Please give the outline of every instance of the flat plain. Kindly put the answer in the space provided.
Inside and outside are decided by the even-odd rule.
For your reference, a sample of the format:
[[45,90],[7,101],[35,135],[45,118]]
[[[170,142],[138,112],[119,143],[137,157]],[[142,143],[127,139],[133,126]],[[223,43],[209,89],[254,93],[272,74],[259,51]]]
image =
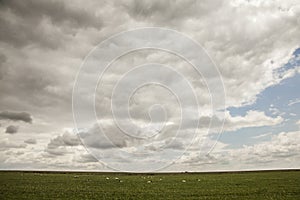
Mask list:
[[246,172],[206,173],[163,173],[147,174],[113,173],[71,172],[32,172],[10,171],[0,171],[0,199],[72,199],[173,199],[300,199],[300,171],[295,170],[287,170],[285,171],[268,171]]

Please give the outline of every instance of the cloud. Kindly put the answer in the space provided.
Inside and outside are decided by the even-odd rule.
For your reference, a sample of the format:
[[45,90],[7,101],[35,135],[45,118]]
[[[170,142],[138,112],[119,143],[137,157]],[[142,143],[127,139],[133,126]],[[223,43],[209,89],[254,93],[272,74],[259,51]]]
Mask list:
[[257,127],[267,126],[271,126],[279,124],[285,120],[280,116],[278,116],[274,118],[272,117],[266,116],[264,112],[251,110],[249,112],[248,110],[245,116],[243,116],[229,117],[225,119],[225,123],[224,128],[225,131],[235,131],[242,128]]
[[[281,116],[273,117],[268,116],[262,111],[252,110],[248,110],[244,116],[233,116],[227,111],[225,112],[225,116],[224,125],[222,130],[223,132],[230,131],[236,131],[243,128],[260,127],[277,125],[283,122],[284,120]],[[219,126],[222,125],[221,120],[221,119],[216,116],[211,117],[209,116],[204,116],[199,118],[199,128],[206,129],[211,120],[214,118],[214,120],[219,121],[218,126],[214,126],[213,124],[210,126],[212,134],[219,130]]]
[[[0,34],[0,40],[17,47],[21,47],[31,45],[37,45],[48,48],[55,49],[59,48],[63,44],[63,40],[69,38],[64,35],[62,28],[66,30],[67,34],[76,34],[76,32],[68,30],[69,29],[87,28],[91,27],[101,29],[103,20],[94,13],[87,11],[81,7],[73,6],[67,6],[64,2],[58,1],[35,1],[31,0],[26,3],[13,0],[14,1],[1,1],[1,10],[2,16],[0,19],[0,24],[2,27],[6,27]],[[59,35],[62,37],[57,37]]]
[[294,100],[290,100],[288,106],[292,106],[292,105],[300,103],[300,99],[296,99]]
[[67,148],[67,147],[71,147],[80,145],[81,144],[79,139],[77,136],[77,135],[67,132],[64,133],[64,134],[54,137],[56,138],[51,139],[46,148],[45,151],[46,152],[53,155],[63,155],[69,153],[70,153]]
[[28,123],[32,123],[32,117],[29,113],[25,112],[17,112],[7,111],[3,111],[1,112],[0,113],[0,120],[7,120],[18,121],[22,121]]
[[[211,170],[232,170],[249,169],[284,168],[291,168],[298,167],[300,163],[299,161],[300,155],[300,147],[299,143],[300,137],[300,131],[295,131],[293,132],[282,132],[277,135],[273,135],[268,141],[260,142],[262,141],[257,141],[257,143],[250,145],[245,145],[239,148],[231,148],[228,145],[218,142],[217,149],[213,151],[208,155],[194,151],[190,151],[186,152],[187,155],[183,156],[180,160],[176,161],[186,167],[196,166],[202,169]],[[205,165],[209,165],[209,168],[205,168]],[[262,135],[263,138],[267,135]]]
[[19,127],[17,126],[11,125],[7,127],[5,133],[14,134],[18,132]]
[[[24,149],[24,157],[18,158],[32,164],[28,167],[46,166],[48,161],[53,168],[58,167],[67,169],[78,164],[76,159],[72,159],[73,150],[81,147],[80,142],[73,133],[53,137],[52,134],[66,127],[72,127],[72,88],[77,71],[83,59],[96,44],[116,33],[140,27],[163,27],[173,29],[183,33],[200,43],[219,67],[227,95],[226,107],[239,107],[255,102],[261,92],[271,86],[278,84],[285,79],[297,74],[292,70],[285,72],[284,76],[278,76],[276,70],[288,61],[293,51],[299,47],[300,24],[298,19],[300,8],[297,0],[279,1],[240,1],[232,0],[225,2],[218,0],[196,1],[192,0],[168,1],[125,0],[118,2],[88,0],[84,2],[69,0],[63,1],[46,1],[30,0],[25,2],[14,0],[5,0],[1,2],[0,15],[0,92],[0,106],[6,110],[27,110],[26,114],[20,112],[4,111],[0,112],[0,120],[32,123],[32,115],[36,124],[22,127],[28,138],[22,138],[22,142],[28,144],[36,143],[34,134],[43,133],[43,138],[35,145],[29,145],[29,147],[37,146],[35,150]],[[108,70],[102,78],[106,81],[98,87],[96,107],[98,116],[103,122],[107,136],[99,135],[97,128],[88,126],[95,121],[87,121],[87,131],[80,133],[84,142],[89,147],[97,149],[101,152],[107,151],[107,157],[111,157],[116,149],[128,149],[135,151],[134,147],[147,147],[154,152],[159,151],[162,147],[181,151],[190,141],[194,120],[200,119],[201,129],[205,129],[211,118],[210,95],[205,83],[190,66],[179,58],[166,52],[150,50],[141,50],[124,56],[111,65],[112,70]],[[181,134],[172,144],[168,142],[173,138],[180,121],[180,109],[174,97],[162,88],[144,87],[135,94],[129,106],[118,106],[118,110],[130,111],[133,121],[140,127],[139,134],[158,129],[159,136],[150,141],[143,142],[124,135],[112,122],[110,94],[118,80],[131,68],[148,62],[154,62],[168,65],[181,72],[195,89],[200,103],[201,116],[189,119],[189,123],[183,124]],[[282,123],[284,117],[270,117],[262,111],[250,111],[243,116],[232,116],[227,112],[223,131],[235,131],[243,128],[273,126]],[[158,73],[166,82],[180,90],[185,100],[190,101],[186,92],[180,85],[180,80],[169,74],[165,75],[155,71],[151,74],[139,73],[128,84],[132,84]],[[170,124],[163,131],[159,130],[163,120],[160,109],[149,111],[153,103],[163,103],[169,118],[165,121]],[[220,158],[216,155],[205,158],[199,163],[213,163]],[[84,167],[83,163],[90,160],[84,156],[77,161]],[[84,100],[92,96],[84,90],[81,95]],[[119,120],[125,123],[124,127],[131,128],[126,117]],[[194,106],[187,107],[191,116],[196,110]],[[45,156],[39,157],[40,148],[45,148]],[[31,160],[39,159],[41,163],[35,166]],[[10,161],[17,163],[12,152]],[[111,45],[119,49],[121,42]],[[115,102],[124,102],[121,95]],[[85,72],[91,78],[98,75]],[[2,143],[16,147],[20,144]],[[174,41],[174,45],[181,45],[179,41]],[[121,89],[127,90],[127,82]],[[152,116],[155,123],[149,124]],[[6,133],[1,137],[10,137]],[[139,43],[144,44],[144,41],[135,41]],[[26,158],[30,153],[31,157]]]
[[47,145],[50,146],[54,147],[67,146],[76,146],[80,144],[80,142],[77,136],[75,135],[71,135],[73,134],[67,132],[62,135],[60,135],[52,139],[51,140],[49,144]]
[[162,1],[156,0],[152,1],[142,0],[141,1],[137,0],[130,0],[128,1],[122,1],[122,5],[126,10],[129,15],[133,18],[139,21],[150,21],[154,23],[166,26],[175,25],[180,25],[189,19],[194,19],[195,17],[199,17],[207,15],[215,9],[218,9],[222,4],[222,2],[218,0],[216,1],[204,1],[200,2],[193,0],[189,0],[174,2],[171,0]]
[[264,138],[272,135],[272,133],[270,132],[268,133],[262,134],[257,136],[253,136],[252,138],[257,139]]
[[94,124],[88,131],[83,131],[79,133],[80,137],[82,140],[84,145],[91,148],[101,149],[122,148],[128,146],[128,142],[133,140],[131,138],[127,136],[119,130],[112,120],[107,120],[109,121],[102,120],[102,131],[99,127],[98,124]]
[[5,76],[7,72],[5,71],[8,70],[4,67],[3,63],[6,62],[6,58],[7,59],[5,55],[1,54],[0,55],[0,80],[3,79],[4,75]]
[[251,163],[256,164],[254,163],[260,162],[264,163],[265,162],[273,162],[283,160],[281,159],[287,160],[292,157],[300,157],[300,131],[295,131],[293,132],[282,132],[277,135],[273,136],[270,141],[262,142],[257,144],[246,146],[240,149],[232,150],[231,154],[236,158],[238,157],[242,162]]
[[20,144],[16,142],[12,142],[7,139],[3,140],[1,140],[0,143],[0,151],[4,151],[9,149],[20,148],[25,148],[26,146],[26,144]]
[[76,162],[83,163],[88,163],[99,162],[97,159],[90,154],[85,154],[87,153],[83,154],[82,154],[79,159],[75,160]]
[[37,144],[37,143],[36,139],[28,138],[30,139],[24,140],[24,143],[31,144]]

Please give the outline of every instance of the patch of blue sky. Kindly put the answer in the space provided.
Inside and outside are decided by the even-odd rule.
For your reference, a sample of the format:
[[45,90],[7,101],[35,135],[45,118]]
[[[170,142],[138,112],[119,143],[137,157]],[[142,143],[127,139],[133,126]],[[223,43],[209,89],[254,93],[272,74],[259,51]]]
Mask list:
[[277,72],[280,74],[280,73],[284,73],[286,71],[290,69],[292,69],[300,65],[300,48],[299,48],[297,49],[296,49],[292,55],[292,56],[288,63],[287,63],[282,67],[278,68]]
[[[223,142],[229,144],[229,148],[236,148],[240,147],[244,145],[248,145],[267,140],[269,140],[272,136],[281,132],[286,132],[299,130],[299,125],[296,125],[296,123],[300,118],[300,94],[299,90],[300,82],[300,74],[298,73],[293,76],[282,81],[278,84],[267,88],[260,94],[258,96],[256,102],[250,105],[246,105],[241,107],[234,107],[228,108],[228,110],[232,116],[245,116],[248,111],[251,110],[263,111],[268,116],[274,117],[281,116],[284,120],[282,123],[274,126],[244,128],[236,131],[224,132],[220,138],[220,142]],[[289,62],[278,70],[278,73],[283,73],[288,70],[292,69],[300,65],[300,47],[293,54],[293,55]]]

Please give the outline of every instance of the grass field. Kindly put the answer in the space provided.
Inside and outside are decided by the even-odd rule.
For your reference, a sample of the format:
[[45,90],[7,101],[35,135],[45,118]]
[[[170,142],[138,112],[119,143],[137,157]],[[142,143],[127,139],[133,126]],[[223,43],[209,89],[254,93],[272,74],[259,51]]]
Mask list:
[[193,174],[189,173],[175,174],[126,174],[104,173],[56,173],[18,172],[8,172],[0,171],[0,200],[13,199],[300,199],[300,171],[276,171],[254,172],[226,173],[203,173]]

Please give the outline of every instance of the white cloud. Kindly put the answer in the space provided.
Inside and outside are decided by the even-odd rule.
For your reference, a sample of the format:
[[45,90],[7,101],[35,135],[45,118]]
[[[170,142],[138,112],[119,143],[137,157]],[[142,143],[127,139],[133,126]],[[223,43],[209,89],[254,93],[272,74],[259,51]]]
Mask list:
[[237,130],[241,128],[257,127],[266,126],[270,126],[280,124],[282,121],[283,123],[283,118],[279,116],[278,116],[275,118],[270,117],[265,115],[265,113],[260,111],[255,111],[251,110],[247,112],[245,116],[241,116],[231,117],[229,118],[225,121],[224,130],[229,131],[233,131]]
[[299,119],[296,123],[299,127],[300,129],[300,121]]
[[[293,132],[282,132],[277,135],[273,135],[270,140],[263,142],[259,142],[255,144],[251,145],[245,145],[240,148],[231,148],[227,144],[218,143],[219,147],[217,150],[212,152],[208,155],[203,154],[196,152],[191,152],[187,155],[182,157],[177,163],[180,166],[184,166],[190,169],[196,169],[189,166],[195,166],[199,169],[208,170],[223,170],[260,169],[273,168],[277,169],[284,168],[295,168],[299,167],[300,149],[300,131],[295,131]],[[207,164],[210,167],[206,167]]]
[[258,139],[267,137],[273,134],[270,132],[268,133],[267,133],[256,136],[252,137],[255,139]]
[[[300,134],[299,130],[294,132],[282,132],[277,135],[272,137],[271,141],[264,142],[250,146],[245,146],[241,149],[234,151],[233,149],[232,154],[235,158],[238,157],[243,162],[252,163],[254,164],[258,162],[275,162],[277,161],[282,162],[282,160],[292,160],[292,158],[297,158],[300,156],[299,151],[300,153],[300,144],[299,146],[300,138]],[[299,164],[299,162],[294,163],[288,163],[291,164]]]
[[294,100],[290,100],[289,104],[287,105],[290,106],[291,106],[295,104],[300,103],[300,99],[296,99]]
[[[260,111],[252,110],[248,110],[244,116],[231,116],[231,115],[227,110],[225,114],[225,119],[222,131],[224,132],[229,131],[234,131],[238,130],[242,128],[258,127],[267,126],[271,126],[280,124],[284,120],[281,116],[273,117],[267,116],[264,112]],[[208,124],[209,124],[212,117],[206,116],[200,118],[200,128],[207,128]],[[220,127],[218,125],[217,127],[211,126],[211,132],[213,133],[217,133]],[[212,116],[215,118],[220,121],[219,125],[223,124],[217,116]]]

